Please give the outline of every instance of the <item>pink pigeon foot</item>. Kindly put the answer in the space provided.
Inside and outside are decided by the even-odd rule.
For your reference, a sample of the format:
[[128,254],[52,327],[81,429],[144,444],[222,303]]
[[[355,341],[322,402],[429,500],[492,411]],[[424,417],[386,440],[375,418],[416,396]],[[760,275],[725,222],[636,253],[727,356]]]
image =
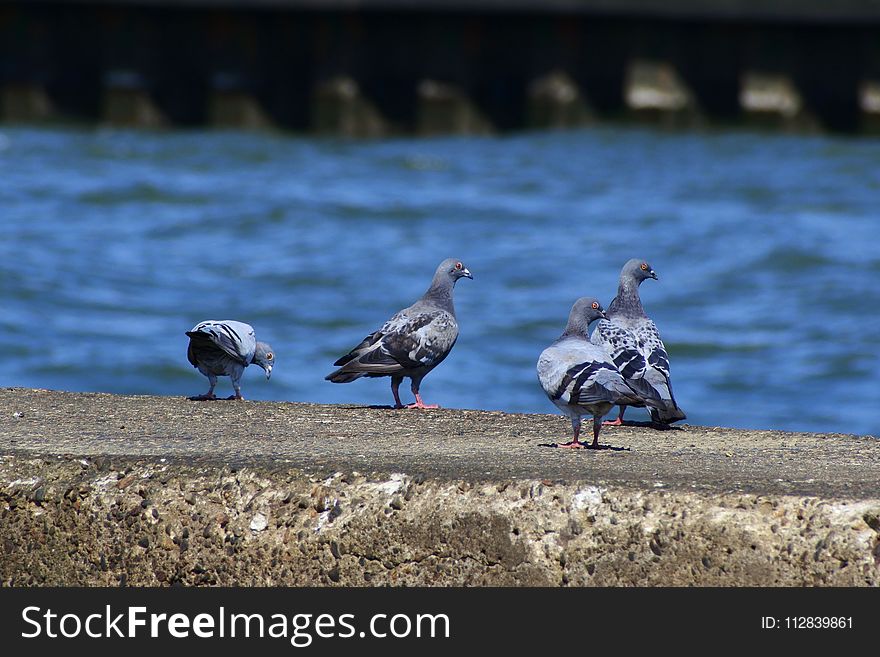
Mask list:
[[425,404],[418,393],[415,393],[416,402],[408,405],[405,408],[433,409],[438,409],[440,405],[429,405]]
[[405,408],[432,409],[439,409],[439,405],[434,404],[432,405],[428,405],[420,402],[417,402],[406,405]]

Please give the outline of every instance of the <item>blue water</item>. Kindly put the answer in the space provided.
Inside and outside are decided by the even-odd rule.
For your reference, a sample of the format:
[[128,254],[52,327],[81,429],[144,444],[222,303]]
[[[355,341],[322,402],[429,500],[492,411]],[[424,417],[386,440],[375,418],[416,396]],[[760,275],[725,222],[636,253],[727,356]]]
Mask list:
[[[616,127],[486,138],[447,138],[353,142],[269,134],[42,129],[0,126],[0,385],[185,396],[206,391],[208,382],[187,363],[185,331],[203,318],[249,321],[279,355],[271,382],[255,367],[244,373],[243,393],[250,399],[387,404],[391,399],[388,379],[364,379],[342,386],[323,381],[336,358],[423,292],[437,263],[448,255],[462,259],[475,275],[455,288],[461,335],[450,357],[424,380],[423,398],[446,407],[554,413],[536,381],[535,362],[540,351],[561,332],[573,300],[588,293],[610,303],[621,265],[630,257],[647,258],[661,278],[641,285],[643,304],[658,324],[670,354],[674,389],[690,424],[880,434],[880,141],[743,132],[679,133]],[[231,393],[228,379],[221,379],[218,394]],[[643,410],[630,410],[630,419],[646,419]]]

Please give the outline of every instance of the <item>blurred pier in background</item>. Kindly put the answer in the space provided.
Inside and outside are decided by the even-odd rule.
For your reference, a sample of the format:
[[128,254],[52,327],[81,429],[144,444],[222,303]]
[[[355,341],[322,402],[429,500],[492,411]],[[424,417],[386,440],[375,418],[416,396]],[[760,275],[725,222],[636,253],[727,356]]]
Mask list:
[[519,129],[575,126],[606,120],[633,120],[669,126],[758,125],[793,131],[880,132],[880,3],[867,0],[506,0],[443,1],[439,0],[135,0],[81,1],[0,0],[0,122],[69,121],[143,127],[207,126],[282,130],[367,137],[401,134],[478,134]]

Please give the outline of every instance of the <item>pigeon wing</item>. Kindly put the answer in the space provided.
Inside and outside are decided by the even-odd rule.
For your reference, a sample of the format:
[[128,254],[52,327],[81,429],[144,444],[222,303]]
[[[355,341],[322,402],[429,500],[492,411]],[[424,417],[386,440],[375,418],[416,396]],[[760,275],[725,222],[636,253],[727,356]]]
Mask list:
[[382,338],[382,331],[378,330],[370,334],[363,339],[363,341],[353,348],[350,352],[336,360],[334,363],[335,366],[341,366],[356,358],[368,350],[379,340]]
[[643,376],[647,367],[647,361],[639,346],[639,339],[632,331],[611,321],[602,319],[598,322],[591,337],[591,343],[604,348],[611,360],[625,379],[631,379]]
[[602,403],[644,403],[624,379],[612,363],[606,359],[606,355],[602,349],[588,342],[578,343],[565,342],[552,346],[543,352],[538,363],[538,376],[543,388],[552,401],[586,406]]
[[451,314],[442,310],[414,312],[402,311],[394,316],[379,330],[366,337],[363,342],[345,356],[336,361],[335,365],[342,365],[342,371],[381,375],[388,375],[421,368],[432,368],[444,360],[457,339],[458,331],[457,323]]
[[422,312],[401,318],[389,327],[382,340],[382,350],[391,358],[407,369],[411,369],[427,367],[432,368],[444,360],[457,340],[458,328],[455,318],[444,310]]
[[[254,329],[250,325],[233,320],[220,321],[210,320],[198,324],[185,334],[195,341],[203,341],[208,340],[232,358],[246,365],[250,363],[256,350],[256,341]],[[187,355],[195,366],[192,341]]]
[[657,328],[654,322],[650,319],[646,319],[634,328],[632,332],[636,339],[640,351],[647,363],[649,367],[658,371],[668,380],[670,372],[668,355]]
[[649,319],[645,319],[636,326],[633,331],[638,340],[640,350],[645,359],[647,365],[643,378],[647,382],[653,387],[662,402],[657,411],[652,411],[652,418],[656,421],[667,423],[679,420],[686,419],[686,415],[678,406],[673,393],[670,379],[669,358],[655,323]]

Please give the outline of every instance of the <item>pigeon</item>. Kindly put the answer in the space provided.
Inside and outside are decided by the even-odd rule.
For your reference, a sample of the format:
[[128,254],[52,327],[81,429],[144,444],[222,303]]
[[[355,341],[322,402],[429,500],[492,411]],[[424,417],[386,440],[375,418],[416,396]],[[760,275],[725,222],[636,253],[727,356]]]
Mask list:
[[270,345],[256,340],[254,328],[248,324],[233,320],[206,320],[195,326],[185,334],[190,338],[187,353],[188,361],[209,379],[210,387],[207,393],[189,398],[193,400],[211,400],[216,399],[214,392],[218,376],[230,376],[235,393],[227,399],[244,400],[240,388],[240,381],[245,368],[254,363],[265,370],[266,378],[270,378],[275,362],[275,355]]
[[[617,368],[604,348],[590,341],[588,327],[592,321],[606,316],[601,304],[593,297],[581,297],[572,307],[565,330],[557,340],[542,352],[537,363],[537,373],[540,384],[551,401],[571,418],[574,439],[557,447],[600,449],[598,439],[603,417],[617,404],[661,405],[659,397],[651,387],[643,382],[627,380]],[[581,417],[585,415],[593,415],[593,440],[591,444],[579,441]]]
[[334,363],[339,368],[324,378],[334,383],[347,383],[363,376],[372,377],[390,376],[395,408],[403,408],[398,389],[404,378],[409,376],[415,401],[406,408],[439,408],[424,403],[419,392],[421,380],[448,356],[457,339],[459,331],[453,304],[453,288],[460,278],[474,279],[472,275],[460,260],[449,258],[440,263],[428,289],[422,297],[412,305],[398,312],[379,329],[365,337],[362,342]]
[[[617,296],[612,301],[607,312],[607,319],[599,321],[591,337],[593,343],[605,347],[621,374],[628,380],[642,379],[653,387],[663,402],[660,407],[650,409],[651,420],[656,423],[666,425],[686,418],[685,414],[676,403],[671,386],[668,356],[655,323],[646,315],[639,297],[639,284],[649,278],[658,280],[657,274],[645,260],[630,259],[624,266],[620,274]],[[627,405],[640,406],[639,404],[621,404],[618,418],[605,424],[620,425]]]

